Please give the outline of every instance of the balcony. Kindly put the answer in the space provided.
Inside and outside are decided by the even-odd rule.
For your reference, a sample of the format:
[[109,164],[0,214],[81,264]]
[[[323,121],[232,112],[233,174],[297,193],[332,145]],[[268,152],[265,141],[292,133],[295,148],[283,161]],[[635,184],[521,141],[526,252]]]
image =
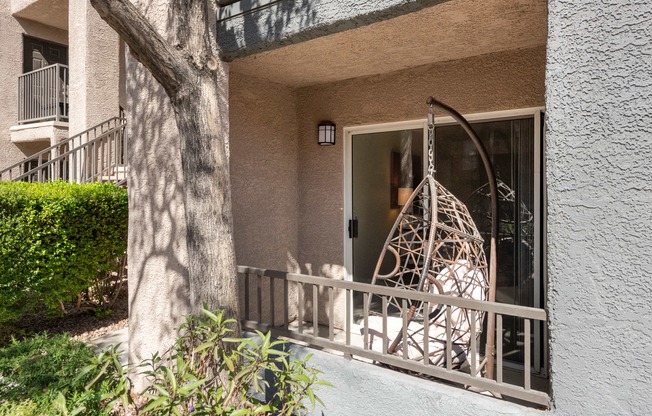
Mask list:
[[68,98],[69,74],[68,66],[60,64],[54,64],[20,75],[18,81],[18,123],[22,124],[46,121],[67,122],[69,105]]
[[[550,404],[547,382],[532,374],[531,363],[532,340],[530,330],[533,324],[546,325],[547,313],[541,309],[441,295],[291,273],[239,266],[238,272],[243,281],[241,297],[243,304],[242,328],[246,330],[271,331],[273,335],[370,363],[376,363],[416,375],[442,380],[450,386],[503,398],[538,408],[547,408]],[[471,327],[470,346],[463,359],[456,362],[462,343],[451,322],[460,311],[473,316],[492,314],[496,317],[496,339],[503,340],[503,317],[511,317],[523,321],[525,329],[520,335],[524,348],[523,366],[518,372],[505,364],[502,342],[497,342],[496,359],[493,378],[486,378],[483,373],[487,370],[488,360],[481,346],[480,328]],[[439,311],[441,327],[430,323],[431,319],[410,323],[404,313],[392,312],[388,304],[388,298],[400,299],[403,305],[402,310],[408,310],[408,305],[421,304],[428,310]],[[358,324],[353,324],[355,314],[351,299],[355,294],[363,294],[365,304]],[[398,336],[409,341],[392,353],[389,343]],[[422,328],[410,334],[413,324]],[[374,300],[381,307],[372,307]]]
[[53,64],[21,75],[18,79],[18,125],[11,127],[11,139],[12,143],[47,142],[53,145],[68,137],[68,123],[69,101],[68,95],[69,77],[69,71],[68,66],[60,64]]

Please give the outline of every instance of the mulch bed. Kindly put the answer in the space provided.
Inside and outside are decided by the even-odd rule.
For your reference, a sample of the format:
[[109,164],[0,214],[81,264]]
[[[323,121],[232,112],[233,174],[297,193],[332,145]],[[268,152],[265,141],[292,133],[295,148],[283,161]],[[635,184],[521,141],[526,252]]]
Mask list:
[[[66,305],[67,313],[60,317],[48,317],[44,310],[23,316],[8,329],[5,328],[1,330],[6,331],[17,337],[29,336],[31,334],[45,332],[52,335],[63,333],[67,333],[75,339],[87,341],[128,326],[128,301],[126,284],[122,289],[115,302],[111,307],[111,313],[97,317],[95,311],[89,309],[77,311],[73,305]],[[0,343],[7,340],[0,339]]]

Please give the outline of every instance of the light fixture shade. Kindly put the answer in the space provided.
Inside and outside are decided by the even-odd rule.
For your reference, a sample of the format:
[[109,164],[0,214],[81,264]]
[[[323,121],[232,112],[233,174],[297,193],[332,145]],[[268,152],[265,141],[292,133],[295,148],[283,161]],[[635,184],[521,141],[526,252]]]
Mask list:
[[323,121],[318,124],[318,145],[324,146],[335,145],[336,131],[336,126],[334,122],[328,121]]
[[400,206],[404,206],[413,192],[413,188],[404,187],[400,187],[399,189],[398,187],[398,205]]

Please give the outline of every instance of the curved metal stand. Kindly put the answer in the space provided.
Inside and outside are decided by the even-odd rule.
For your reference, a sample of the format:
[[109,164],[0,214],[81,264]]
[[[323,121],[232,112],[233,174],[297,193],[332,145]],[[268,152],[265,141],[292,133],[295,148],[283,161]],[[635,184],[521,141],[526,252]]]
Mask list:
[[[493,167],[487,151],[469,122],[458,112],[449,106],[430,96],[427,100],[427,104],[439,109],[450,115],[460,124],[472,141],[480,154],[487,175],[491,197],[491,232],[490,253],[489,276],[489,291],[488,300],[495,303],[496,291],[496,280],[497,262],[496,255],[498,228],[498,196],[496,179]],[[486,372],[485,377],[493,380],[495,347],[495,317],[493,313],[488,313],[487,324],[487,337],[485,354],[487,358]]]

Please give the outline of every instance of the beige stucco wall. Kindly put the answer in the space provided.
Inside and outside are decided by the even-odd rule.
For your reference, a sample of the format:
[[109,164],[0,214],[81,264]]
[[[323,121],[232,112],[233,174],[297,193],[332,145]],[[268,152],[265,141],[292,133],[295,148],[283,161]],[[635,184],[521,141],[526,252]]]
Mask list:
[[69,126],[70,135],[74,135],[119,114],[120,76],[120,62],[119,58],[120,44],[118,35],[101,19],[88,0],[69,0],[69,37],[74,40],[71,44],[69,50],[70,83],[69,90],[70,111]]
[[170,345],[176,335],[175,329],[189,309],[187,303],[187,260],[179,144],[176,126],[169,102],[162,89],[158,84],[134,58],[127,55],[127,71],[128,133],[130,138],[128,182],[129,202],[129,238],[128,245],[129,267],[130,344],[129,359],[131,363],[138,363],[163,346]]
[[[343,188],[344,174],[343,127],[419,119],[424,119],[427,113],[426,98],[431,94],[465,114],[539,106],[544,105],[545,47],[531,49],[517,50],[434,64],[392,73],[298,89],[298,184],[299,206],[298,220],[299,238],[299,263],[301,272],[341,279],[345,272],[343,264],[343,207],[344,201]],[[330,147],[321,147],[316,144],[315,131],[317,124],[323,118],[337,123],[337,145]],[[341,324],[341,315],[335,321]],[[343,311],[341,306],[335,310]]]
[[11,17],[11,0],[0,0],[0,77],[2,88],[0,88],[0,130],[0,169],[17,162],[26,156],[31,154],[48,146],[49,142],[45,141],[41,144],[13,144],[10,140],[10,127],[17,124],[17,90],[18,76],[22,74],[23,62],[23,34],[62,44],[68,44],[68,32],[28,20]]
[[[130,362],[138,362],[160,348],[170,344],[176,336],[175,328],[190,309],[187,300],[187,251],[178,130],[170,104],[162,89],[136,60],[127,53],[127,112],[131,147],[129,157],[130,236],[129,241]],[[297,145],[296,98],[292,89],[251,77],[232,74],[230,82],[230,153],[236,256],[238,264],[281,269],[296,269],[298,254],[297,209]],[[148,16],[154,23],[166,22],[165,15],[159,15],[154,6]]]
[[298,214],[297,177],[297,111],[295,93],[289,88],[252,77],[246,77],[233,73],[230,80],[230,124],[231,178],[233,190],[233,202],[236,254],[238,263],[254,267],[296,270],[298,260],[297,255],[298,236],[296,219]]

